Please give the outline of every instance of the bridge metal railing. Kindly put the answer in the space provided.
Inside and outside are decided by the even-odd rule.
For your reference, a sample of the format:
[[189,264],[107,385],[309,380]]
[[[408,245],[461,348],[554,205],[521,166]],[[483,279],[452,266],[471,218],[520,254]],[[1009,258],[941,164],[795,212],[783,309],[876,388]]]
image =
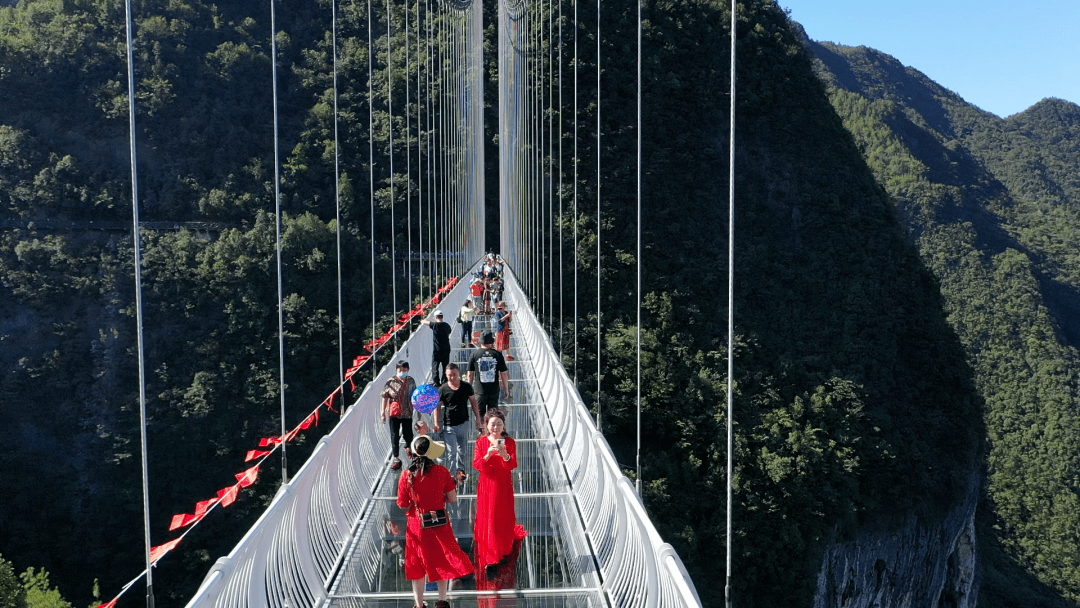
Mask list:
[[671,545],[662,540],[648,516],[632,482],[622,473],[607,441],[597,429],[589,412],[512,274],[507,272],[506,300],[514,313],[514,330],[516,339],[525,343],[535,372],[537,381],[581,516],[602,576],[602,584],[613,606],[620,608],[628,606],[701,606],[700,598],[681,560]]
[[[394,483],[396,479],[385,479],[388,471],[387,428],[378,421],[381,388],[396,371],[392,363],[382,370],[348,409],[334,430],[320,440],[309,459],[288,483],[281,488],[265,512],[229,555],[216,562],[187,606],[193,608],[315,608],[326,599],[330,582],[355,528],[373,506],[379,483]],[[405,343],[393,361],[407,359],[419,380],[430,369],[432,345],[431,331],[417,331]],[[467,284],[461,283],[447,294],[439,306],[447,311],[457,311],[467,294]]]

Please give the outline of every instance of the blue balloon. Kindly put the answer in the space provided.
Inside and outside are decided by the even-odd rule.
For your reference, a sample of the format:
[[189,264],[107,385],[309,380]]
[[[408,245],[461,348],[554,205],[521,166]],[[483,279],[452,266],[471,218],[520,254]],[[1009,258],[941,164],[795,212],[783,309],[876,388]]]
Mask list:
[[412,399],[413,407],[418,411],[422,413],[431,413],[437,408],[439,400],[439,389],[431,384],[424,384],[417,387],[412,394]]

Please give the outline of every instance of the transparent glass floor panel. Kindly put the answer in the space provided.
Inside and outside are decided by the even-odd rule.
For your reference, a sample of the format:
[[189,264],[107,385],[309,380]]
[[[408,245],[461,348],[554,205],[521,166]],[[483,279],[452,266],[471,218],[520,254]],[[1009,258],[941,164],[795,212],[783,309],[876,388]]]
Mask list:
[[[493,573],[492,579],[511,583],[514,589],[560,589],[593,586],[596,576],[592,555],[580,541],[584,537],[572,498],[568,495],[526,495],[517,497],[515,505],[517,521],[529,531],[515,557],[501,571]],[[379,593],[411,593],[411,583],[405,578],[404,563],[406,515],[390,498],[376,501],[364,527],[360,530],[332,591],[333,596]],[[473,527],[475,512],[475,497],[467,496],[447,508],[455,534],[463,550],[473,557]],[[455,581],[454,590],[476,591],[476,576]]]

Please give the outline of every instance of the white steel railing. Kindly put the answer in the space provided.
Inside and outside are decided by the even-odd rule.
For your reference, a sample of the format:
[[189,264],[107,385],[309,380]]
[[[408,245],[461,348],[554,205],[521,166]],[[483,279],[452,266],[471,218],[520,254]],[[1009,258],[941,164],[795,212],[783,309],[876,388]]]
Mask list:
[[652,524],[631,481],[623,475],[605,438],[597,429],[589,412],[512,274],[506,271],[504,296],[514,313],[514,336],[528,352],[567,474],[601,573],[602,585],[612,605],[618,608],[632,606],[651,607],[701,606],[700,598],[681,560],[670,544],[663,541]]
[[[388,467],[388,437],[385,425],[379,423],[380,389],[396,370],[392,364],[385,367],[347,410],[335,429],[320,440],[309,459],[289,483],[281,488],[265,512],[229,555],[216,562],[187,606],[193,608],[315,608],[325,600],[332,577],[356,527],[372,507],[374,493],[381,483],[396,483],[394,479],[384,480]],[[431,362],[432,340],[430,331],[416,331],[392,360],[407,359],[419,383],[428,372]],[[449,311],[457,311],[467,294],[468,282],[462,282],[448,293],[438,306]]]

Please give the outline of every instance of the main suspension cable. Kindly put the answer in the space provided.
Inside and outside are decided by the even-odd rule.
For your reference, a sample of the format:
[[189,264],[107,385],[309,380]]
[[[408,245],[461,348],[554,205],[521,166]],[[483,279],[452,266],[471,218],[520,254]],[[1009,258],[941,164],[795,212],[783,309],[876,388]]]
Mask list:
[[141,272],[142,265],[141,248],[141,231],[139,219],[139,202],[136,135],[136,94],[134,74],[134,57],[133,53],[134,25],[131,0],[125,1],[126,30],[127,76],[128,91],[130,168],[132,187],[132,202],[134,267],[136,310],[137,359],[139,383],[140,439],[143,522],[146,572],[146,596],[147,608],[154,608],[154,600],[152,580],[150,523],[146,392],[145,355],[143,325],[142,287]]
[[[282,252],[282,228],[283,222],[280,187],[279,126],[277,71],[276,20],[275,0],[270,0],[271,24],[271,54],[273,95],[274,177],[276,253],[277,273],[278,342],[279,358],[279,380],[281,437],[286,435],[286,423],[285,392],[286,388],[284,363],[285,359],[284,338],[284,330]],[[288,484],[288,472],[286,446],[283,441],[281,445],[282,469],[282,485]]]

